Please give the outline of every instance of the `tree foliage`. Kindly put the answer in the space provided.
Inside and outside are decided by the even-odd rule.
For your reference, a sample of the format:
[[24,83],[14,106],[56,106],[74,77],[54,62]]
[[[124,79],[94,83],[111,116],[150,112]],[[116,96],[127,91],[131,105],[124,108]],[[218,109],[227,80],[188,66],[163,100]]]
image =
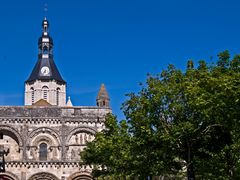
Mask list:
[[183,178],[184,176],[190,179],[239,179],[240,169],[240,127],[240,55],[236,55],[232,60],[228,51],[224,51],[218,55],[218,61],[214,64],[210,66],[203,60],[199,61],[198,65],[195,69],[193,61],[188,61],[186,71],[177,70],[173,65],[169,65],[167,69],[155,76],[148,75],[146,82],[138,93],[132,93],[128,94],[128,98],[123,105],[123,110],[127,121],[117,122],[116,117],[109,115],[105,121],[106,129],[96,135],[96,139],[88,145],[81,155],[84,164],[89,164],[97,166],[94,171],[95,175],[113,175],[121,177],[138,177],[144,179],[158,175]]
[[127,163],[131,161],[131,156],[129,156],[130,148],[129,144],[130,144],[131,139],[128,133],[128,126],[126,122],[127,121],[123,121],[118,124],[115,116],[108,114],[106,118],[105,125],[105,129],[102,131],[96,134],[94,141],[87,144],[87,148],[81,154],[85,164],[94,165],[93,174],[94,176],[107,175],[117,175],[121,177],[122,175],[126,175],[131,165]]

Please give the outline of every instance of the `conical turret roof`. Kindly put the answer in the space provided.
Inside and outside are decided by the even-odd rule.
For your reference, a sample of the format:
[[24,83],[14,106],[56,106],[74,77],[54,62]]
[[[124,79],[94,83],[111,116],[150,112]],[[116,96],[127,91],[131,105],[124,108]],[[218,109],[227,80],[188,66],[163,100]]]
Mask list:
[[102,99],[108,99],[109,101],[109,96],[106,89],[104,84],[101,84],[101,86],[97,96],[97,100]]

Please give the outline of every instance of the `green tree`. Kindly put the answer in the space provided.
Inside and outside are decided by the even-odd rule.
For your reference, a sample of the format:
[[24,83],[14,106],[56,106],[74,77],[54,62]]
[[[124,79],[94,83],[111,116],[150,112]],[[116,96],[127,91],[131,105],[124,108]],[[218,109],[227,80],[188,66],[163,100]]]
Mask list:
[[82,164],[87,164],[95,166],[93,170],[93,175],[97,177],[100,176],[115,176],[119,177],[126,176],[131,168],[131,164],[128,163],[131,162],[131,156],[129,155],[130,151],[130,146],[131,138],[128,133],[128,126],[125,120],[118,123],[115,116],[108,114],[105,121],[105,129],[102,131],[96,134],[94,141],[88,143],[87,146],[83,152],[81,152]]
[[[240,68],[239,63],[240,65],[239,55],[235,56],[231,61],[227,51],[219,54],[219,61],[217,62],[217,66],[209,67],[206,73],[198,70],[199,78],[194,82],[198,82],[190,86],[188,92],[190,97],[198,97],[189,99],[189,102],[194,111],[200,114],[202,119],[212,127],[215,126],[210,133],[210,141],[205,146],[205,148],[210,148],[215,153],[208,153],[211,155],[208,159],[207,163],[199,159],[200,167],[208,167],[206,168],[199,168],[200,173],[206,177],[208,174],[210,178],[225,179],[239,179],[239,147],[239,135],[240,105],[239,101],[240,89],[240,74],[239,72]],[[213,145],[212,142],[216,142]]]
[[106,120],[106,129],[102,132],[97,134],[96,138],[93,142],[89,143],[86,149],[82,154],[83,163],[96,165],[97,166],[102,165],[101,169],[97,168],[94,172],[109,175],[136,177],[144,179],[158,175],[162,175],[181,179],[185,173],[189,180],[193,180],[197,178],[204,179],[239,179],[240,169],[239,151],[240,143],[240,117],[240,56],[236,55],[231,61],[228,50],[218,54],[218,61],[210,67],[204,60],[200,60],[196,69],[192,60],[187,62],[187,70],[184,72],[175,68],[173,65],[169,65],[167,70],[156,76],[149,75],[146,82],[138,93],[132,93],[128,94],[128,99],[123,105],[123,110],[127,120],[117,123],[115,116],[108,116]]

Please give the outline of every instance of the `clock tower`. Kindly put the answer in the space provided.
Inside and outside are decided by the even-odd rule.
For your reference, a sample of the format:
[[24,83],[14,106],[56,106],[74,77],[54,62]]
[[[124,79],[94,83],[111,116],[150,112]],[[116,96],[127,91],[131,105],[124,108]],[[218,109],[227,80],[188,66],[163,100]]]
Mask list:
[[53,41],[49,34],[49,21],[45,18],[42,23],[42,34],[38,42],[38,59],[36,64],[32,71],[31,75],[25,82],[25,105],[34,105],[40,102],[45,102],[45,104],[59,106],[66,106],[66,82],[62,78],[53,59]]

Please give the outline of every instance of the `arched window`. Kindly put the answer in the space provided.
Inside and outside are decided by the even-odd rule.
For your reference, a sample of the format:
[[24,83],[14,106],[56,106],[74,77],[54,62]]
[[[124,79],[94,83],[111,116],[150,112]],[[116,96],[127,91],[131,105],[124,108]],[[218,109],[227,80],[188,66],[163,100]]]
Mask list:
[[34,88],[32,86],[30,90],[31,90],[31,101],[33,105],[34,102]]
[[48,54],[48,47],[46,46],[44,46],[43,50],[43,54]]
[[39,160],[42,161],[46,161],[47,159],[47,144],[45,143],[41,143],[39,146]]
[[56,93],[56,104],[59,105],[59,96],[60,88],[57,88]]
[[48,99],[48,88],[49,87],[45,86],[42,88],[43,92],[43,99],[46,100]]

